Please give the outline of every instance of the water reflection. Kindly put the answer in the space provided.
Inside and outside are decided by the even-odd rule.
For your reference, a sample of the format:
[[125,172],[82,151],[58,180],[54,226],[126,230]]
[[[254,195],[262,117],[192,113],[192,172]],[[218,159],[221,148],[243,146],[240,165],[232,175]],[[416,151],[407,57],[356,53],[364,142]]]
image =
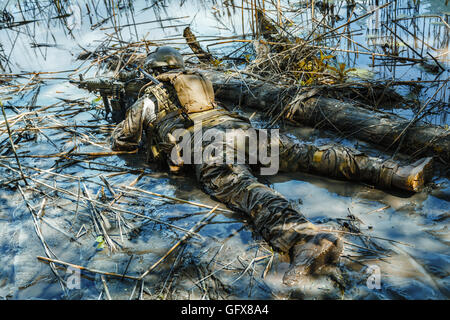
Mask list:
[[[366,239],[349,235],[345,258],[341,259],[341,276],[306,279],[299,288],[290,289],[281,285],[281,278],[288,264],[284,256],[273,255],[258,235],[251,233],[251,223],[238,214],[221,213],[199,233],[207,240],[193,239],[179,252],[171,257],[148,277],[140,293],[134,292],[134,298],[141,294],[146,298],[257,298],[262,299],[285,298],[449,298],[448,244],[448,179],[442,178],[433,181],[441,187],[415,195],[389,193],[362,185],[299,174],[275,177],[270,181],[277,190],[290,199],[314,222],[337,226],[356,222],[349,215],[359,218],[359,228],[365,233],[414,245],[414,248],[379,239],[370,244],[373,251],[364,250]],[[60,74],[46,75],[30,91],[26,88],[8,100],[11,106],[24,107],[30,112],[42,106],[58,103],[55,108],[46,109],[31,119],[42,126],[84,124],[108,125],[99,114],[97,98],[67,84],[67,77],[73,70],[86,67],[87,63],[75,59],[84,50],[119,48],[144,39],[149,47],[138,47],[145,53],[155,45],[169,43],[179,48],[190,59],[190,53],[181,35],[185,26],[190,25],[204,45],[218,56],[239,57],[243,51],[251,53],[251,45],[233,40],[249,40],[255,29],[255,16],[249,1],[67,1],[63,7],[59,1],[2,1],[0,20],[0,68],[6,73],[65,71]],[[110,233],[122,245],[122,250],[113,254],[98,249],[95,235],[82,229],[84,224],[90,226],[92,209],[88,201],[76,201],[84,183],[91,194],[110,202],[114,197],[101,178],[101,174],[114,188],[134,183],[137,188],[213,206],[218,204],[201,191],[192,176],[175,177],[145,163],[144,158],[132,155],[82,161],[35,158],[22,160],[25,171],[58,190],[45,188],[45,193],[28,189],[29,202],[38,210],[44,197],[49,198],[44,215],[58,228],[81,236],[75,242],[43,222],[41,228],[47,242],[57,256],[66,261],[98,270],[139,275],[163,255],[184,233],[166,224],[189,230],[205,212],[198,208],[137,194],[123,195],[117,203],[127,210],[163,221],[165,225],[124,214],[129,227],[116,228]],[[414,59],[427,58],[427,52],[448,68],[448,6],[439,0],[417,1],[398,0],[395,11],[392,7],[378,10],[368,18],[339,31],[346,37],[325,39],[321,46],[340,49],[338,58],[350,66],[367,70],[376,78],[406,81],[448,79],[448,71],[438,74],[414,63]],[[68,296],[63,295],[59,284],[48,265],[37,261],[35,257],[45,255],[36,235],[29,211],[18,191],[4,181],[18,179],[11,170],[2,166],[0,203],[0,296],[9,298],[82,299],[104,298],[104,287],[100,277],[89,273],[82,275],[81,290],[70,291]],[[311,31],[320,32],[343,24],[387,3],[383,0],[353,1],[316,2],[314,14],[309,2],[281,1],[282,14],[266,0],[261,4],[269,16],[298,36],[309,36]],[[86,152],[107,148],[106,140],[111,130],[103,128],[51,130],[36,134],[34,143],[25,144],[25,136],[16,137],[19,153],[44,154],[67,151],[75,146]],[[132,296],[134,281],[107,278],[107,284],[113,297],[127,299]],[[370,265],[380,266],[382,289],[369,289],[366,284]],[[17,80],[20,88],[36,80],[32,73]],[[331,141],[334,136],[308,136],[315,143]],[[37,173],[35,168],[79,178],[75,180],[66,177]],[[10,155],[3,131],[1,155]],[[402,55],[406,61],[386,60],[384,55]],[[425,87],[422,98],[433,95],[433,88]],[[448,100],[448,91],[442,90],[438,99]],[[365,150],[375,152],[370,145],[358,145]],[[13,108],[7,108],[8,116],[17,115]],[[377,54],[356,54],[352,51],[369,51]],[[2,158],[2,164],[14,166],[13,162]],[[113,226],[119,217],[108,215]],[[385,255],[381,259],[373,250],[382,251]],[[354,146],[354,141],[342,141],[346,145]],[[396,30],[397,38],[388,30]],[[60,274],[67,277],[61,268]]]

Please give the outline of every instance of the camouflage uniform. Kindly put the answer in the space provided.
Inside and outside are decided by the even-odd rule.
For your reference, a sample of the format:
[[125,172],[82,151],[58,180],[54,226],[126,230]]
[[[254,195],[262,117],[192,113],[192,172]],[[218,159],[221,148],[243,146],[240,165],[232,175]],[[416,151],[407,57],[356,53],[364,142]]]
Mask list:
[[[193,164],[197,178],[204,190],[219,201],[227,204],[230,208],[239,210],[250,216],[256,230],[277,250],[288,253],[292,245],[297,242],[301,230],[310,226],[303,214],[293,209],[288,201],[281,194],[259,182],[246,165],[242,164],[221,164],[204,162],[200,164]],[[167,105],[160,108],[161,104],[155,96],[155,86],[146,89],[146,93],[127,111],[126,119],[117,126],[112,135],[112,149],[117,150],[131,150],[137,148],[144,132],[146,132],[148,146],[148,150],[152,150],[150,157],[164,159],[172,170],[178,166],[170,157],[174,142],[170,135],[174,130],[184,128],[194,137],[194,126],[185,128],[185,121],[176,109]],[[248,120],[238,115],[219,108],[188,114],[193,121],[202,124],[202,133],[207,130],[213,128],[218,131],[243,130],[252,128]],[[175,95],[169,93],[168,98],[175,100]],[[203,148],[207,147],[209,143],[203,140]],[[230,152],[229,148],[224,147],[224,152]],[[157,114],[152,110],[158,109]]]
[[[286,252],[307,233],[314,229],[302,213],[292,208],[291,204],[282,195],[258,181],[248,165],[235,163],[231,164],[203,162],[198,164],[193,164],[197,178],[204,190],[219,201],[250,216],[256,230],[277,250]],[[184,129],[194,137],[195,126],[186,126],[186,122],[180,115],[176,91],[168,82],[157,85],[152,85],[147,87],[143,96],[127,111],[126,119],[117,126],[112,135],[112,145],[114,150],[129,150],[137,148],[145,131],[152,157],[165,160],[173,171],[180,169],[170,155],[177,142],[173,135],[174,129]],[[283,134],[279,136],[279,148],[280,171],[291,172],[295,171],[312,172],[332,177],[363,181],[384,187],[391,187],[392,176],[399,165],[389,161],[385,162],[343,146],[329,146],[319,147],[309,144],[299,144]],[[247,119],[218,107],[213,109],[188,114],[193,122],[202,124],[202,133],[211,128],[222,133],[250,129],[251,125]],[[243,146],[235,145],[233,149],[223,147],[224,153],[237,153]],[[214,142],[202,141],[203,149]]]
[[[117,90],[115,82],[106,85],[100,81],[87,82],[86,89],[104,90],[102,96],[113,95],[120,103],[111,103],[113,120],[123,119],[124,97],[137,100],[126,112],[125,119],[117,125],[112,136],[112,149],[117,150],[133,150],[139,147],[145,135],[148,144],[146,149],[152,161],[162,160],[168,164],[171,171],[177,172],[184,167],[193,169],[202,188],[210,195],[228,206],[245,214],[253,224],[256,231],[275,249],[290,255],[291,264],[282,281],[288,285],[296,283],[301,275],[313,273],[326,265],[337,261],[343,249],[342,240],[335,234],[321,231],[300,212],[292,207],[288,200],[274,190],[259,182],[252,172],[253,167],[238,158],[244,154],[249,161],[251,156],[250,145],[260,151],[267,147],[267,141],[252,140],[236,143],[229,141],[228,134],[239,138],[245,130],[253,130],[249,120],[215,105],[212,84],[200,74],[185,70],[182,56],[173,47],[158,47],[153,53],[149,54],[140,72],[153,82],[144,83],[128,81]],[[408,167],[399,167],[396,163],[373,158],[344,146],[325,146],[319,147],[309,144],[298,144],[287,136],[274,134],[269,138],[279,147],[277,157],[280,171],[292,172],[297,171],[312,172],[332,177],[363,181],[387,188],[396,187],[414,191],[423,185],[425,167],[431,163],[429,159]],[[198,161],[188,162],[186,153],[195,154],[198,141],[203,149],[222,147]],[[214,130],[214,137],[222,136],[227,139],[199,140],[195,136],[203,137],[208,130]],[[187,141],[178,139],[178,128],[189,135]],[[254,167],[262,167],[268,165],[258,157]],[[159,74],[156,80],[151,76],[152,71]],[[126,93],[140,92],[135,96]],[[239,161],[227,161],[236,157]]]

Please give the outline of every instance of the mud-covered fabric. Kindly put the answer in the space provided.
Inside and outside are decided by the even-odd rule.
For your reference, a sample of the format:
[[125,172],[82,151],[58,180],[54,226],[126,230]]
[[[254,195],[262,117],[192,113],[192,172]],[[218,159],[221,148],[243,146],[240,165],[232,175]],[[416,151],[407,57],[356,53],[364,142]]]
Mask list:
[[[274,190],[258,182],[256,178],[246,165],[235,165],[217,164],[211,161],[207,163],[194,165],[199,182],[206,192],[228,206],[246,214],[248,218],[252,221],[255,228],[274,249],[286,252],[306,234],[308,230],[313,230],[312,224],[308,223],[303,214],[293,209],[288,200]],[[153,95],[147,94],[142,97],[128,110],[126,119],[117,126],[112,135],[112,147],[116,150],[128,150],[137,148],[145,131],[148,141],[156,141],[167,148],[159,147],[170,162],[170,153],[174,145],[170,138],[175,129],[184,128],[183,119],[175,114],[167,114],[162,118],[155,112],[157,101]],[[206,111],[194,113],[190,116],[194,122],[201,125],[202,135],[206,130],[214,129],[216,133],[234,132],[238,135],[239,131],[251,128],[250,122],[246,119],[222,109],[214,109]],[[227,141],[219,142],[212,139],[212,141],[202,140],[203,149],[214,143],[224,143],[224,158],[229,152],[233,157],[241,146],[237,145],[235,149],[226,147]],[[184,130],[194,137],[197,128],[193,126]],[[147,92],[151,92],[150,88]]]
[[[144,131],[147,135],[147,139],[150,144],[149,148],[158,144],[158,147],[163,147],[165,142],[171,142],[166,139],[158,139],[160,136],[155,128],[156,125],[171,121],[175,130],[177,123],[176,118],[181,118],[177,105],[176,94],[172,88],[163,86],[163,84],[149,86],[144,90],[144,95],[137,100],[127,111],[125,118],[122,122],[117,125],[112,135],[112,150],[131,150],[136,149],[141,141]],[[168,136],[164,135],[165,138]]]
[[125,119],[117,125],[113,132],[111,137],[113,150],[133,150],[137,148],[142,138],[143,133],[147,128],[152,119],[155,118],[156,112],[156,106],[150,97],[145,96],[137,100],[127,111]]
[[392,176],[399,165],[391,161],[383,161],[382,159],[371,157],[354,149],[338,145],[333,145],[317,146],[305,143],[301,144],[294,141],[286,136],[280,135],[280,171],[290,172],[299,171],[319,174],[324,176],[355,181],[362,181],[386,188],[391,188]]
[[271,246],[275,249],[284,252],[289,252],[290,248],[302,238],[306,236],[306,230],[313,231],[314,229],[302,213],[293,209],[289,201],[276,191],[257,181],[256,177],[250,171],[247,166],[239,164],[233,165],[221,164],[223,165],[214,165],[203,164],[195,166],[198,179],[205,191],[219,201],[225,203],[229,207],[247,214],[254,227]]
[[[172,151],[179,144],[174,136],[176,129],[181,129],[188,133],[192,154],[194,154],[195,142],[198,133],[202,138],[207,130],[214,129],[214,136],[229,134],[239,136],[241,131],[253,128],[248,120],[220,108],[189,114],[196,125],[186,128],[183,118],[177,113],[166,108],[158,109],[162,105],[155,96],[155,88],[147,88],[144,95],[128,110],[126,119],[116,127],[112,135],[113,149],[133,149],[137,147],[145,131],[151,148],[157,146],[158,151],[167,161],[171,169],[175,166],[193,166],[202,187],[207,193],[228,206],[245,214],[265,240],[277,250],[288,252],[292,246],[307,235],[315,233],[313,225],[309,223],[303,214],[292,207],[287,199],[274,190],[259,182],[247,164],[237,164],[237,161],[227,164],[222,161],[228,157],[233,158],[247,148],[245,144],[232,143],[232,148],[228,140],[200,139],[202,150],[222,144],[223,154],[215,154],[222,157],[220,161],[215,161],[214,157],[201,159],[197,163],[192,157],[187,164],[174,162]],[[290,172],[296,171],[313,172],[328,176],[353,180],[361,180],[378,183],[382,161],[367,156],[342,146],[329,146],[319,147],[309,144],[296,143],[286,135],[279,135],[279,154],[280,170]]]
[[161,81],[170,82],[173,87],[175,88],[180,104],[185,108],[186,112],[191,113],[209,110],[214,108],[215,104],[213,86],[211,81],[198,72],[188,71],[180,71],[168,72],[158,75],[157,79]]

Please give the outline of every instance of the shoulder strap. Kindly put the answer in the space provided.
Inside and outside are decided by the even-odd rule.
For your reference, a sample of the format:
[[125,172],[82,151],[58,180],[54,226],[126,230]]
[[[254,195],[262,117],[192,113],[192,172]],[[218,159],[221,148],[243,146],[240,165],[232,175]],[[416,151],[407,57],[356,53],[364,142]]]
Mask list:
[[161,81],[164,82],[170,82],[172,85],[174,81],[179,75],[185,73],[182,71],[177,71],[175,72],[169,72],[163,73],[157,76],[156,79]]
[[176,105],[176,97],[173,97],[168,90],[164,87],[163,82],[157,85],[153,85],[148,87],[145,92],[154,96],[157,101],[158,106],[157,119],[159,119],[165,115],[171,112],[178,110],[178,108]]

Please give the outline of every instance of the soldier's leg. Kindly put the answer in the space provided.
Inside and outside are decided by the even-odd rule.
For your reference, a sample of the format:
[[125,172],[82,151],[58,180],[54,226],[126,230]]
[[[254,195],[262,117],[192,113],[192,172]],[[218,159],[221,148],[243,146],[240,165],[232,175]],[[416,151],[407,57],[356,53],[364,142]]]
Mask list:
[[246,213],[251,219],[255,228],[272,247],[276,250],[290,254],[291,260],[291,266],[284,279],[286,284],[291,284],[295,282],[299,275],[311,273],[328,263],[336,262],[342,250],[342,243],[339,237],[333,234],[318,231],[316,226],[309,222],[303,214],[293,209],[287,199],[274,190],[260,183],[256,179],[245,165],[213,165],[204,164],[196,166],[196,172],[199,181],[206,192],[229,207]]
[[410,191],[419,191],[430,177],[432,169],[432,158],[423,158],[412,164],[405,166],[399,166],[399,164],[390,160],[384,161],[381,159],[368,156],[363,153],[347,147],[335,145],[330,145],[319,147],[309,144],[300,144],[295,142],[285,135],[280,135],[280,170],[289,172],[298,171],[317,173],[326,176],[336,178],[367,182],[383,188],[397,188]]

